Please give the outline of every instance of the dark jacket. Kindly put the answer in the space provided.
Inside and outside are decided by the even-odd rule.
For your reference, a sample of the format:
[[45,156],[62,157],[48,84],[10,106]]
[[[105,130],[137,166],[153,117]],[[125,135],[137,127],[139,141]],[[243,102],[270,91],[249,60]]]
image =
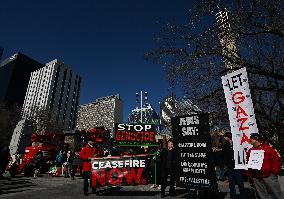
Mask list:
[[[161,166],[162,170],[166,169],[167,167],[168,150],[169,149],[165,148],[161,151],[160,156],[161,162]],[[173,153],[171,157],[171,165],[170,169],[175,169],[177,161],[177,159],[178,155],[176,150],[175,148],[171,149],[173,150]]]
[[235,165],[234,156],[234,152],[233,147],[230,143],[229,141],[226,141],[224,145],[222,147],[222,157],[223,161],[222,159],[224,165],[226,166],[230,169],[234,169]]
[[74,159],[74,155],[72,152],[68,158],[68,154],[66,157],[66,162],[69,162],[67,163],[72,164]]
[[80,152],[76,152],[73,154],[73,158],[72,165],[80,165],[80,167],[83,163],[83,161],[80,156]]

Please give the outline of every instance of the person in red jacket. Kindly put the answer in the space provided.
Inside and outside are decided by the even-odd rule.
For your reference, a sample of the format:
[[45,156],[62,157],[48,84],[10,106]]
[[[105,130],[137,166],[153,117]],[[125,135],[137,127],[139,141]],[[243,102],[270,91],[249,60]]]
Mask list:
[[93,147],[93,141],[88,141],[86,145],[84,146],[80,152],[80,156],[83,161],[83,172],[84,184],[83,188],[85,196],[86,195],[88,195],[88,189],[89,185],[88,180],[90,179],[91,175],[91,158],[93,158],[94,157],[96,152],[94,148]]
[[280,185],[278,180],[278,176],[280,172],[281,166],[281,158],[279,154],[274,148],[269,145],[265,143],[265,140],[262,135],[257,133],[253,133],[250,137],[251,143],[254,146],[248,151],[247,155],[247,159],[248,161],[252,150],[263,150],[264,152],[264,157],[262,166],[260,170],[253,169],[249,169],[249,175],[251,178],[255,187],[256,192],[259,198],[264,199],[270,198],[271,197],[277,199],[281,199],[281,190]]

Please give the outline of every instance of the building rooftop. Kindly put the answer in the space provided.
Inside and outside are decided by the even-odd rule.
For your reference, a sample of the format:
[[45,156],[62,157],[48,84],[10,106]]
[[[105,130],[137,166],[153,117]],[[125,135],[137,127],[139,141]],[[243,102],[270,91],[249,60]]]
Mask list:
[[85,107],[95,105],[100,102],[103,101],[115,99],[117,99],[121,100],[120,95],[121,94],[115,94],[117,95],[112,95],[104,97],[98,98],[97,98],[95,102],[93,102],[85,104],[80,105],[80,107]]
[[46,64],[46,65],[50,65],[56,63],[64,65],[66,65],[64,62],[57,59],[53,59],[55,60],[50,61],[47,63]]
[[23,61],[31,63],[33,65],[45,66],[43,64],[31,58],[26,55],[23,54],[19,52],[18,52],[16,53],[10,57],[5,59],[0,63],[0,67],[1,67],[17,59],[23,60]]

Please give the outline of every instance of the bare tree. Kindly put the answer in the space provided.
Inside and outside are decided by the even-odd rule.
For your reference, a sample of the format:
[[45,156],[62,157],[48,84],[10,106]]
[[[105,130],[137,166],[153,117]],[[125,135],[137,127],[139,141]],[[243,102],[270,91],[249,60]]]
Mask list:
[[62,133],[64,129],[64,126],[61,119],[58,118],[57,114],[56,114],[49,110],[36,107],[36,108],[32,109],[34,110],[32,115],[30,115],[27,119],[31,124],[33,128],[33,132],[37,134],[41,135],[45,132]]
[[0,145],[7,146],[9,145],[13,132],[13,131],[20,119],[21,106],[15,105],[8,106],[4,103],[0,103]]
[[[171,85],[181,87],[186,95],[190,97],[200,108],[211,113],[214,122],[220,126],[229,126],[225,98],[221,82],[221,76],[227,73],[229,69],[224,67],[224,63],[229,63],[235,65],[234,69],[238,69],[246,66],[248,73],[258,127],[262,133],[266,134],[268,138],[275,141],[279,138],[284,146],[283,130],[284,112],[284,29],[284,1],[272,0],[240,0],[236,1],[222,0],[202,0],[193,3],[194,7],[188,12],[188,21],[183,24],[166,23],[162,24],[162,28],[157,40],[159,47],[145,54],[146,58],[164,66],[166,70],[167,78]],[[215,14],[224,8],[228,9],[229,16],[228,22],[231,27],[226,31],[222,31],[217,23]],[[231,37],[236,43],[236,48],[230,48],[228,43],[219,43],[224,36]]]

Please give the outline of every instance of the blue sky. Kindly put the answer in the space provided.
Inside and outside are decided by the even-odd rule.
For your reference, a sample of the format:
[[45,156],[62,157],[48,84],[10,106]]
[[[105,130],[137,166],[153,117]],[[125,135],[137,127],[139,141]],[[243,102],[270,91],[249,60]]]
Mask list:
[[168,88],[169,86],[165,79],[163,67],[144,60],[143,55],[147,51],[156,47],[154,39],[159,32],[160,27],[156,21],[170,21],[185,22],[187,13],[192,3],[187,0],[146,0],[142,1],[118,0],[105,0],[61,1],[56,0],[38,1],[5,0],[0,2],[0,46],[4,47],[3,59],[17,52],[21,52],[40,62],[45,63],[56,58],[61,60],[83,77],[81,92],[80,104],[93,102],[96,98],[119,93],[124,103],[124,121],[132,108],[136,108],[135,93],[143,90],[149,93],[150,102],[157,110],[159,106],[159,101],[169,94]]

